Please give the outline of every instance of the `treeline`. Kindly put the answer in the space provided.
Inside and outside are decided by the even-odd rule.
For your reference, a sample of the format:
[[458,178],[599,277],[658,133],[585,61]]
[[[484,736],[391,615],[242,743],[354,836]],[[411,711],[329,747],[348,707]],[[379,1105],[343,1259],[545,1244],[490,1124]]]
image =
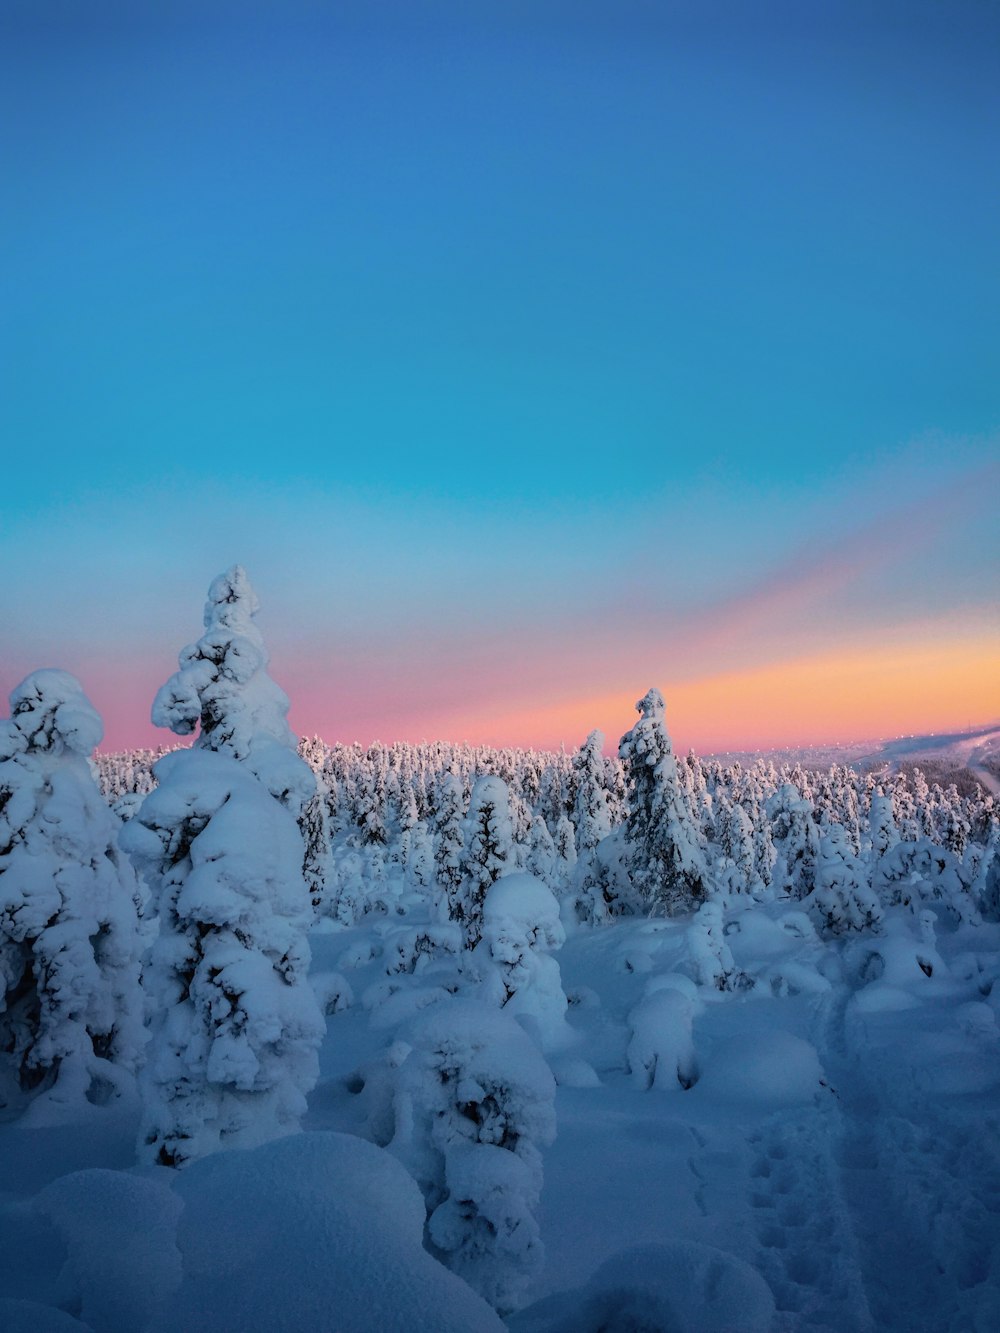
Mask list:
[[[388,912],[393,899],[416,889],[447,891],[454,875],[466,873],[463,833],[476,780],[489,775],[505,785],[511,836],[510,865],[536,873],[562,897],[571,896],[580,922],[684,904],[658,889],[652,876],[632,858],[633,874],[622,868],[620,854],[630,818],[628,757],[604,754],[604,736],[594,731],[575,754],[451,743],[328,744],[318,737],[301,739],[297,750],[316,775],[319,791],[302,819],[307,843],[306,870],[317,911],[349,925],[368,912]],[[671,753],[674,774],[658,783],[672,788],[674,833],[667,839],[704,861],[701,894],[778,892],[803,899],[814,889],[822,839],[833,840],[860,863],[860,874],[870,884],[890,871],[876,864],[898,843],[910,845],[893,856],[894,875],[934,855],[942,877],[973,891],[1000,823],[996,800],[976,782],[963,791],[928,781],[919,767],[893,774],[860,773],[840,764],[822,772],[761,759],[749,766],[672,755],[659,703],[654,769]],[[168,751],[163,747],[94,756],[100,790],[119,816],[128,820],[155,785],[153,766]],[[646,847],[631,809],[632,841]]]

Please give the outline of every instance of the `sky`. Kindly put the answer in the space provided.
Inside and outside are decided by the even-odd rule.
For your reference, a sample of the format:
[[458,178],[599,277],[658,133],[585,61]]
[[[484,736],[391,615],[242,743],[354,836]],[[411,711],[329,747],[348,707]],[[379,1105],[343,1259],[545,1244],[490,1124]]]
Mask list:
[[200,630],[205,592],[215,573],[242,562],[261,596],[260,622],[297,731],[335,741],[446,739],[572,748],[595,726],[614,744],[649,685],[662,689],[674,742],[706,751],[861,739],[984,724],[1000,719],[1000,9],[981,0],[821,5],[562,0],[251,5],[10,1],[0,15],[0,692],[40,665],[74,671],[105,718],[107,748],[172,742],[148,721],[152,696]]

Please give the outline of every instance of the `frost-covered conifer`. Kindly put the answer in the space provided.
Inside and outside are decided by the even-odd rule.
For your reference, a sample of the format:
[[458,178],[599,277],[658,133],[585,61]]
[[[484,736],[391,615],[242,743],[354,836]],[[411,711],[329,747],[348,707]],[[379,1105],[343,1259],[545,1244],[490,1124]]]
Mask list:
[[481,937],[483,904],[487,892],[493,883],[514,866],[513,834],[508,787],[499,777],[487,776],[477,780],[471,794],[468,814],[465,823],[462,861],[463,879],[455,898],[451,916],[464,925],[468,947],[474,947]]
[[830,934],[836,935],[876,928],[881,921],[882,911],[877,897],[868,884],[863,864],[853,851],[846,831],[840,824],[827,824],[821,839],[815,873],[815,887],[808,899],[808,906],[817,924]]
[[892,800],[879,787],[872,794],[869,815],[869,839],[873,864],[900,841],[894,817]]
[[159,910],[160,930],[146,978],[154,1015],[149,1059],[144,1076],[145,1107],[139,1148],[143,1159],[174,1166],[225,1146],[249,1146],[295,1130],[318,1072],[317,1050],[325,1027],[307,978],[309,953],[306,935],[313,913],[303,873],[304,846],[296,821],[315,788],[313,773],[300,757],[286,719],[288,700],[267,675],[264,646],[252,621],[258,602],[242,569],[236,567],[212,583],[205,612],[206,636],[181,654],[181,670],[157,695],[153,718],[185,734],[203,723],[192,749],[167,755],[157,766],[158,785],[122,837],[151,887]]
[[555,886],[557,858],[555,846],[544,820],[539,814],[532,819],[529,848],[527,859],[527,868],[529,872],[543,881],[551,888]]
[[138,1064],[143,1040],[138,957],[138,885],[132,867],[117,849],[120,825],[102,798],[87,760],[102,735],[101,720],[73,675],[49,668],[29,675],[10,695],[11,719],[0,724],[0,1051],[22,1088],[43,1097],[49,1114],[104,1100],[120,1089]]
[[595,848],[610,833],[612,825],[604,783],[605,772],[602,752],[605,738],[601,731],[595,729],[588,736],[572,762],[577,779],[573,820],[575,827],[577,855],[578,859]]
[[577,859],[575,829],[573,823],[565,814],[561,814],[557,822],[553,841],[557,856],[564,869],[564,873],[568,874],[576,864]]
[[626,826],[627,862],[634,886],[651,910],[674,913],[698,906],[708,892],[708,871],[678,780],[677,767],[665,725],[663,697],[657,689],[651,689],[635,706],[641,718],[622,739],[618,751],[626,770],[629,788],[629,813]]
[[449,915],[454,919],[459,920],[459,892],[463,879],[462,856],[464,844],[463,822],[465,813],[465,800],[461,781],[449,771],[442,776],[437,795],[437,840],[434,853],[437,884],[447,899]]
[[298,818],[317,786],[309,766],[297,755],[297,740],[287,723],[289,699],[267,673],[268,657],[261,634],[254,620],[260,604],[243,567],[236,565],[211,583],[204,612],[205,634],[179,654],[179,670],[160,689],[153,703],[152,718],[154,725],[165,727],[179,735],[191,735],[201,726],[194,747],[229,756],[241,762]]
[[799,796],[796,787],[784,783],[767,803],[767,811],[771,820],[775,846],[779,854],[778,876],[780,889],[794,898],[805,898],[815,887],[816,862],[819,850],[819,832],[813,816],[813,810],[810,800]]
[[304,841],[303,873],[314,910],[318,916],[324,914],[324,904],[327,893],[327,881],[330,875],[330,859],[331,849],[327,807],[322,793],[318,789],[304,805],[299,825]]

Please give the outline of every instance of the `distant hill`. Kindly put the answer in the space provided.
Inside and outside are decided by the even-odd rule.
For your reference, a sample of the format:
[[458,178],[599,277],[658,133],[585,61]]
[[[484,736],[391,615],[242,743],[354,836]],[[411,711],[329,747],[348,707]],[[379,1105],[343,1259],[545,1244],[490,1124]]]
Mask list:
[[823,771],[834,765],[847,765],[859,771],[892,773],[920,768],[929,781],[946,785],[952,782],[967,793],[974,781],[1000,797],[1000,723],[985,727],[950,733],[933,733],[836,744],[726,753],[710,756],[725,762],[751,763],[760,758],[770,759],[777,764],[798,762],[806,770]]

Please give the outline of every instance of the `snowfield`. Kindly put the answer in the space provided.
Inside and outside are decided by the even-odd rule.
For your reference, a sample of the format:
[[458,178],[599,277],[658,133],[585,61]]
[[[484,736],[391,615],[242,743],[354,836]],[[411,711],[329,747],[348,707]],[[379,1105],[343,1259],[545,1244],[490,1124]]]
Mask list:
[[0,1325],[1,1333],[362,1333],[372,1331],[559,1333],[996,1333],[1000,1319],[1000,823],[992,793],[928,783],[922,774],[731,764],[673,755],[659,691],[648,690],[614,757],[595,731],[573,756],[452,746],[296,746],[256,623],[256,596],[237,566],[211,584],[202,634],[157,697],[155,715],[194,745],[165,755],[104,756],[88,766],[101,723],[76,681],[61,671],[36,671],[15,691],[0,736]]
[[[930,977],[919,965],[929,951],[909,910],[898,908],[884,937],[825,946],[791,904],[771,903],[727,911],[728,941],[738,966],[759,980],[750,992],[727,993],[689,981],[690,925],[684,921],[625,921],[575,934],[555,955],[567,997],[570,1047],[554,1064],[555,1140],[544,1149],[538,1225],[546,1257],[508,1326],[517,1330],[901,1330],[993,1331],[1000,1326],[1000,987],[1000,925],[964,925],[937,932]],[[35,1128],[14,1121],[0,1132],[0,1177],[3,1181],[1,1328],[162,1330],[487,1329],[501,1325],[486,1303],[420,1248],[424,1206],[390,1136],[387,1151],[361,1139],[386,1139],[370,1084],[410,1019],[387,1021],[384,993],[386,920],[313,934],[315,976],[339,971],[362,1000],[331,1014],[303,1133],[257,1149],[216,1154],[181,1172],[134,1166],[138,1108],[96,1109],[73,1125]],[[653,1013],[663,1061],[676,1056],[679,1024],[688,1023],[696,1078],[686,1089],[673,1066],[643,1089],[628,1068],[636,1011],[657,995],[683,1002]],[[450,997],[410,976],[406,1012],[446,1012]]]

